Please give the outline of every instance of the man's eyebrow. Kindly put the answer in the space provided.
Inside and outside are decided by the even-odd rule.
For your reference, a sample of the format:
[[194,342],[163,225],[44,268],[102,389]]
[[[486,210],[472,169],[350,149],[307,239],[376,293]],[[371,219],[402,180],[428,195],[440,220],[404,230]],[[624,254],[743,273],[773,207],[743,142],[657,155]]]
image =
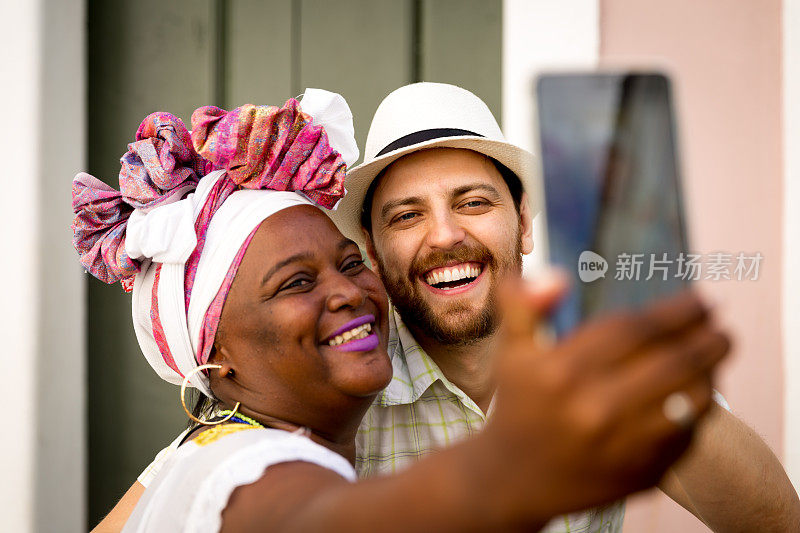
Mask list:
[[389,212],[394,209],[398,207],[410,205],[415,205],[423,203],[423,199],[420,197],[407,197],[396,200],[390,201],[383,205],[381,209],[381,219],[385,219]]
[[454,189],[452,194],[454,198],[470,192],[479,191],[483,191],[494,195],[499,198],[501,195],[497,188],[489,184],[481,182],[471,184],[467,184]]
[[281,269],[287,266],[292,263],[297,262],[308,260],[312,259],[312,254],[307,252],[303,252],[291,256],[279,262],[272,267],[262,278],[261,285],[263,285],[267,283],[271,277]]

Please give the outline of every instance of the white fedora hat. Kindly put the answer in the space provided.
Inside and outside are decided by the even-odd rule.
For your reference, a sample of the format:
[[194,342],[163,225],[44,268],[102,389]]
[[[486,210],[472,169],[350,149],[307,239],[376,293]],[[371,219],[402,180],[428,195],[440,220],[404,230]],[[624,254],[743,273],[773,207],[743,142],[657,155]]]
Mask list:
[[399,158],[419,150],[444,147],[469,149],[495,159],[516,174],[529,198],[532,216],[538,212],[539,189],[533,154],[507,142],[490,110],[482,100],[468,90],[449,84],[422,82],[401,87],[388,95],[377,108],[367,136],[364,162],[348,171],[345,183],[347,193],[335,211],[328,213],[343,234],[361,246],[365,244],[361,229],[361,214],[365,196],[372,182],[381,171]]

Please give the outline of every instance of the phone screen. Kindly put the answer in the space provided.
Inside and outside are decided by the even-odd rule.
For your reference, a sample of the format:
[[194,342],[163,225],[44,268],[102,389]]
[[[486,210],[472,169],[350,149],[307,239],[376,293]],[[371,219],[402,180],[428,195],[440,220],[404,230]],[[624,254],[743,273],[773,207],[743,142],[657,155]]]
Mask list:
[[655,298],[680,291],[688,285],[687,249],[675,144],[674,124],[668,79],[658,74],[567,74],[542,76],[537,82],[537,95],[549,254],[551,263],[562,268],[573,277],[572,290],[555,314],[553,323],[558,334],[562,335],[584,320],[606,311],[637,307]]

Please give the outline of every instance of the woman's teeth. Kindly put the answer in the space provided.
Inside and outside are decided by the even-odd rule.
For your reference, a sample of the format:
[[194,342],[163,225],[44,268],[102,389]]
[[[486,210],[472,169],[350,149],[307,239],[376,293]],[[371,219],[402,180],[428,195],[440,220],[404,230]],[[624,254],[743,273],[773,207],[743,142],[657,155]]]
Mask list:
[[452,267],[448,267],[434,270],[428,273],[425,279],[428,284],[432,286],[443,283],[448,283],[457,282],[463,280],[471,280],[478,277],[481,272],[481,267],[468,265],[460,265]]
[[345,332],[328,341],[329,346],[336,346],[351,341],[366,338],[371,333],[372,325],[371,323],[367,323]]

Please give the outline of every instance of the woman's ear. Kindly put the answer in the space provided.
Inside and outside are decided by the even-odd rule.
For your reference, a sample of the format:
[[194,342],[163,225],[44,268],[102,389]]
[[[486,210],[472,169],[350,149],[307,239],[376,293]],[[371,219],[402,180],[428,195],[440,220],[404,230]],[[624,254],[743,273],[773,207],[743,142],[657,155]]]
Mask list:
[[208,358],[208,363],[220,365],[222,367],[211,371],[220,378],[231,377],[235,376],[235,370],[231,359],[226,349],[217,345],[216,341]]

